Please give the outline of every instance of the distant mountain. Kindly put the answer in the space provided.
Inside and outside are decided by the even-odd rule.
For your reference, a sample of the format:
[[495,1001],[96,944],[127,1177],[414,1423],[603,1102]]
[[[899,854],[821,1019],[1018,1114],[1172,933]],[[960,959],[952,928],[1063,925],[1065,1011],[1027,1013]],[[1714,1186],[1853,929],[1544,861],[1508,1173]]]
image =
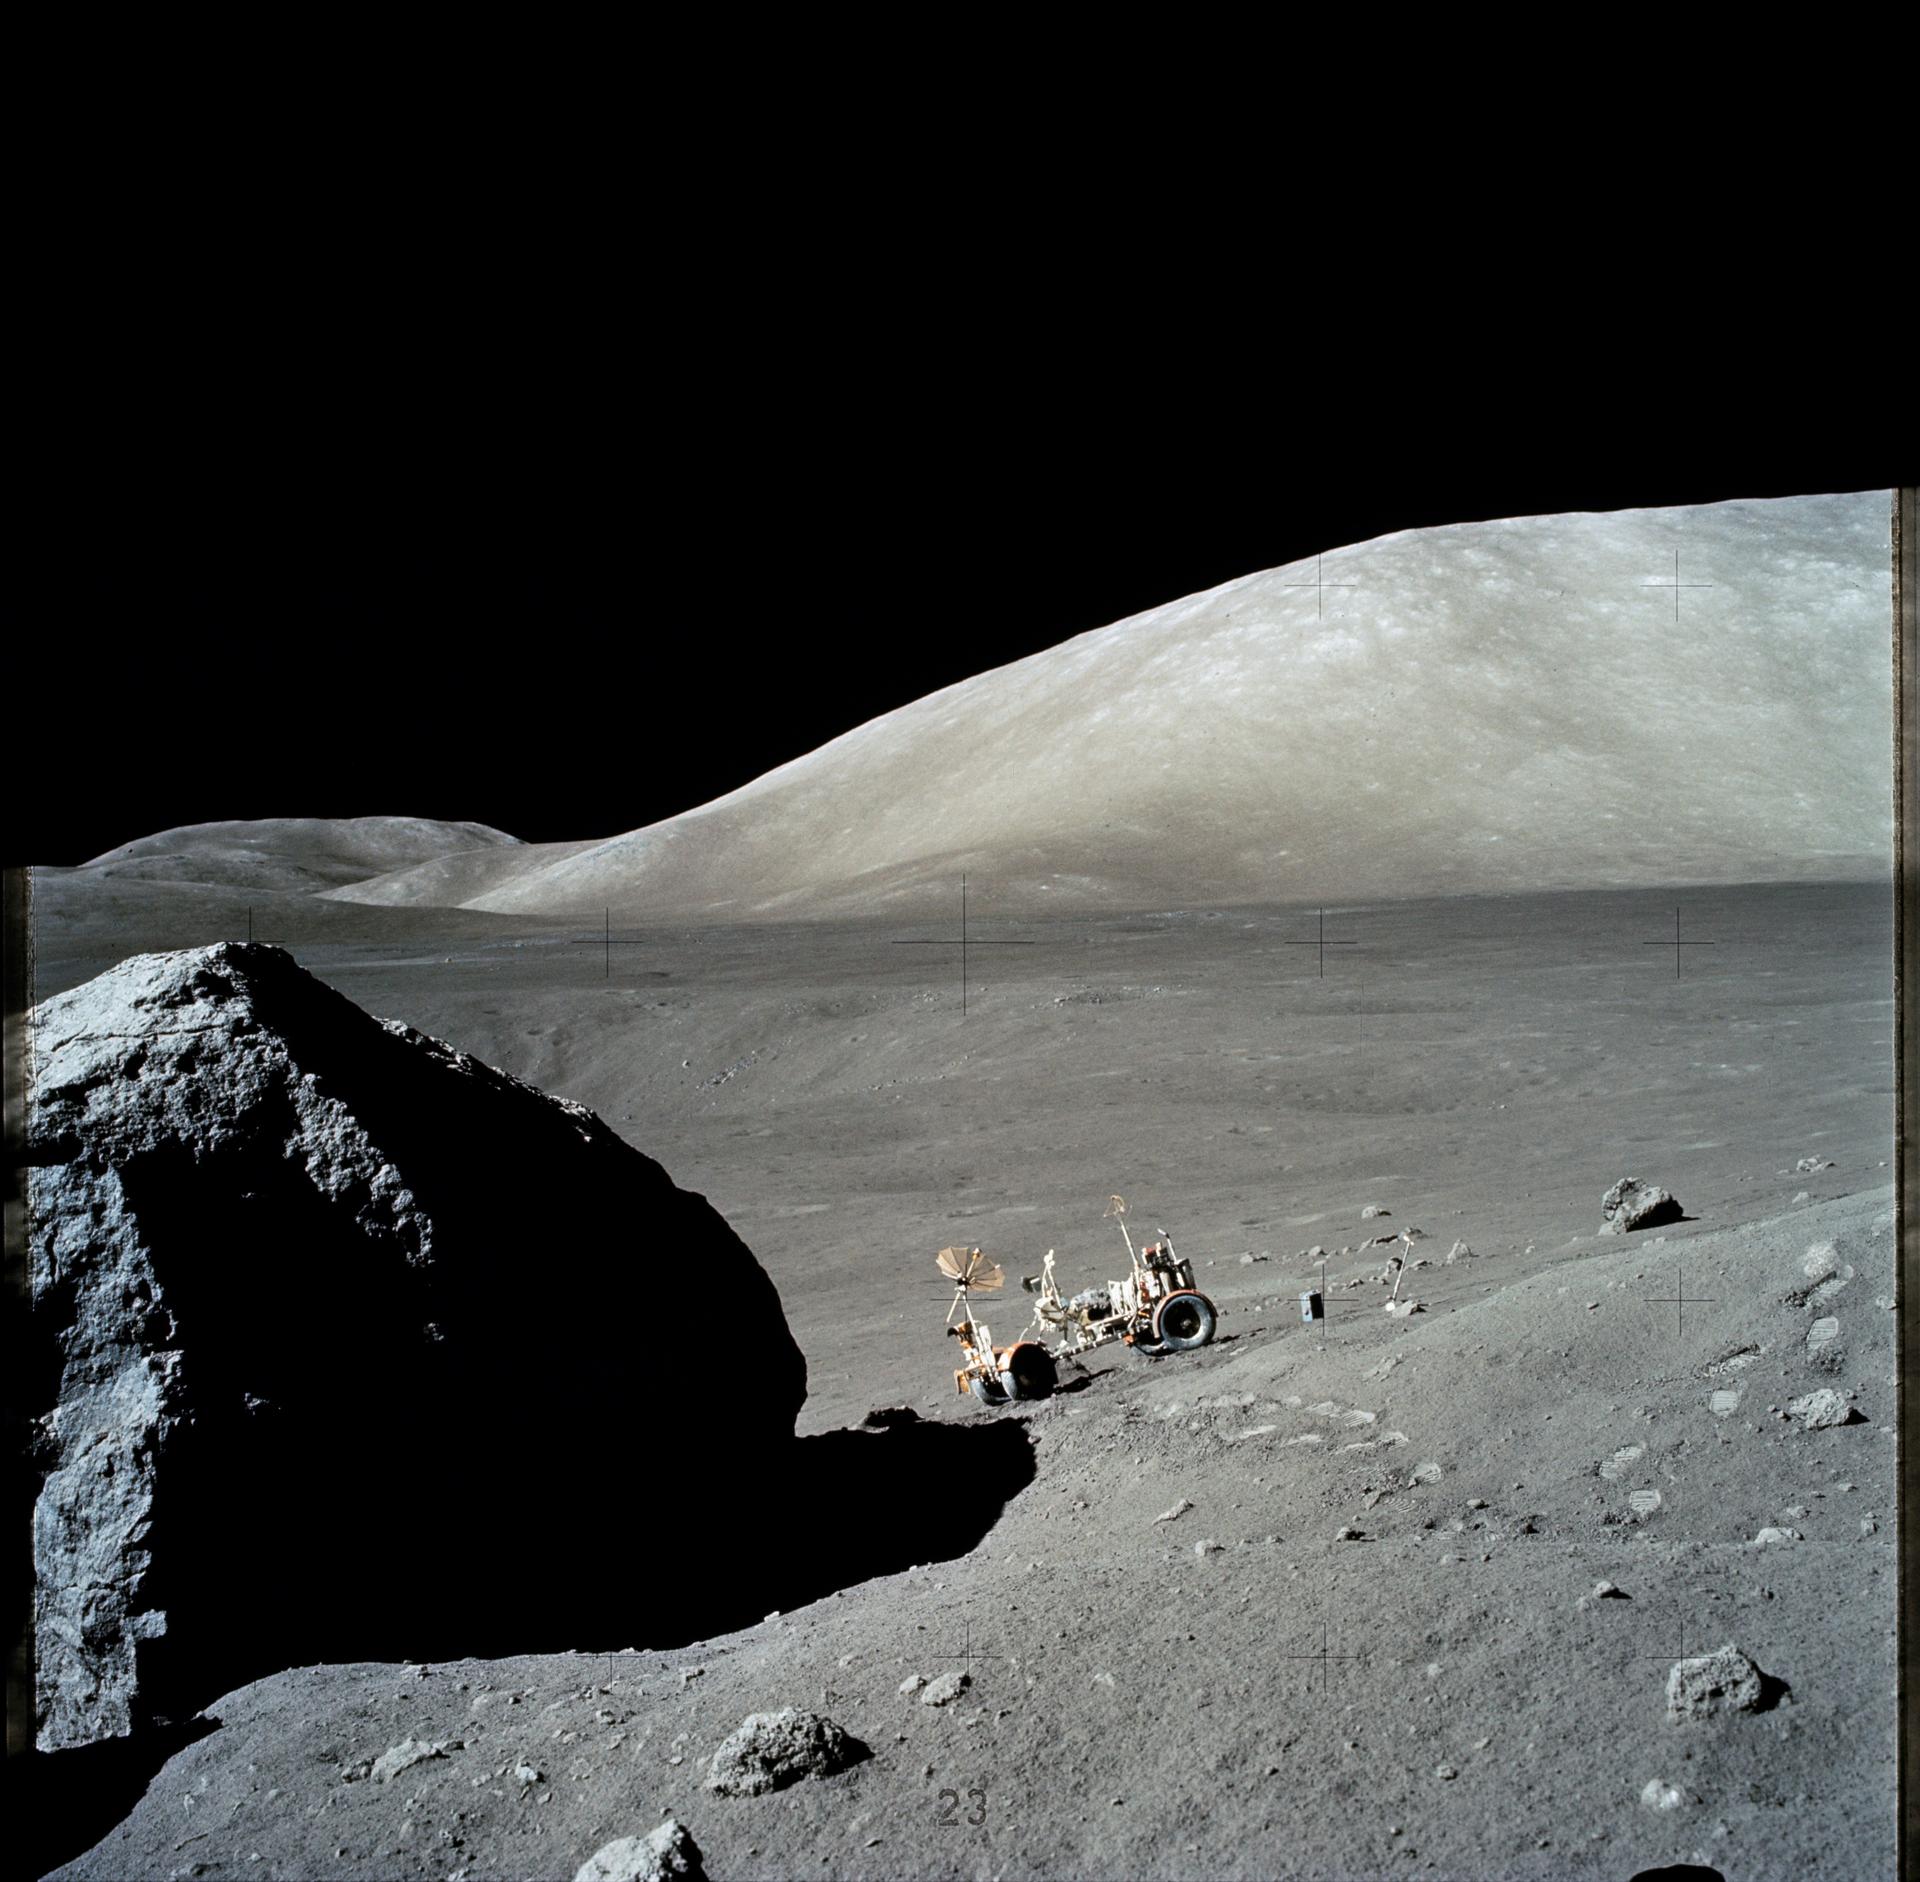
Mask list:
[[[578,916],[600,911],[715,919],[911,910],[947,900],[964,869],[996,909],[1351,899],[1627,885],[1887,876],[1892,863],[1889,499],[1881,492],[1478,523],[1399,533],[1230,583],[1086,634],[888,713],[700,809],[604,842],[478,847],[334,890],[339,899]],[[724,736],[725,698],[676,702]]]
[[398,817],[366,817],[346,819],[283,818],[205,823],[167,830],[118,848],[81,866],[96,875],[156,882],[187,883],[274,892],[327,890],[460,852],[520,848],[519,839],[483,824]]

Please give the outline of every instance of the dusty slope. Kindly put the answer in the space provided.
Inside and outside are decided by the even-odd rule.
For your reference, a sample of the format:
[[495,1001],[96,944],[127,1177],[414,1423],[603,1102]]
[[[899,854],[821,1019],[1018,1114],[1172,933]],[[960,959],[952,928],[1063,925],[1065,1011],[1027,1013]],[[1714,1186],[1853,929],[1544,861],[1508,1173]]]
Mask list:
[[205,823],[161,831],[96,858],[81,867],[88,875],[108,880],[198,884],[268,894],[329,889],[464,852],[512,850],[520,840],[484,824],[401,817],[354,818],[272,818]]
[[[966,1558],[881,1579],[724,1639],[670,1654],[296,1670],[245,1689],[213,1708],[222,1728],[174,1758],[126,1825],[63,1877],[556,1877],[670,1811],[694,1831],[714,1877],[1359,1877],[1623,1877],[1661,1861],[1700,1860],[1746,1879],[1891,1874],[1893,1607],[1890,1191],[1883,1190],[1687,1241],[1691,1284],[1719,1297],[1681,1337],[1650,1337],[1646,1306],[1673,1248],[1639,1238],[1569,1251],[1553,1269],[1478,1297],[1458,1284],[1409,1321],[1358,1311],[1324,1335],[1240,1302],[1214,1348],[1177,1364],[1122,1359],[1028,1418],[1041,1476]],[[791,1703],[819,1708],[873,1750],[852,1772],[757,1799],[719,1799],[701,1788],[708,1756],[743,1715]],[[1669,1664],[1732,1641],[1775,1681],[1759,1711],[1675,1723],[1664,1704]],[[1811,1431],[1771,1410],[1818,1386],[1855,1394],[1861,1422]],[[975,1650],[971,1689],[940,1709],[899,1687],[965,1663]],[[1810,1247],[1852,1271],[1835,1295],[1804,1305]],[[445,1749],[386,1783],[366,1767],[410,1738]],[[1808,1356],[1815,1315],[1836,1317],[1840,1336]]]
[[1520,889],[1882,875],[1890,855],[1888,505],[1884,492],[1481,523],[1397,534],[1187,597],[945,690],[871,722],[711,805],[603,843],[482,854],[452,872],[432,865],[334,892],[356,899],[585,916],[604,907],[680,920],[943,906],[961,870],[989,880],[1004,909],[1454,894]]
[[[979,956],[964,1021],[950,960],[894,924],[656,930],[612,959],[542,934],[430,947],[446,915],[364,908],[393,929],[380,947],[316,938],[298,958],[344,991],[595,1109],[721,1207],[775,1278],[809,1364],[809,1433],[897,1400],[964,1427],[970,1413],[945,1393],[932,1248],[976,1236],[1020,1269],[1052,1243],[1071,1283],[1106,1274],[1118,1241],[1097,1210],[1116,1187],[1195,1255],[1235,1337],[1177,1366],[1100,1358],[1103,1380],[1034,1417],[1039,1474],[977,1551],[917,1575],[888,1574],[735,1635],[628,1667],[515,1658],[433,1672],[337,1667],[266,1681],[216,1708],[226,1723],[164,1772],[124,1837],[76,1874],[243,1874],[563,1876],[601,1841],[677,1809],[726,1875],[1627,1875],[1696,1850],[1730,1877],[1887,1875],[1891,1525],[1885,1158],[1891,1091],[1885,886],[1785,886],[1685,894],[1686,933],[1715,941],[1672,969],[1669,895],[1594,894],[1330,909],[1327,978],[1317,976],[1311,914],[1271,909],[1028,926],[1040,946]],[[832,1783],[724,1805],[698,1789],[704,1755],[754,1707],[817,1705],[869,1741],[877,1758]],[[1300,1248],[1357,1243],[1370,1201],[1477,1257],[1409,1275],[1428,1312],[1397,1323],[1380,1314],[1379,1253],[1336,1260],[1333,1323],[1299,1329]],[[686,1449],[572,1432],[620,1461],[606,1498],[540,1519],[562,1548],[653,1537]],[[1731,1638],[1792,1689],[1793,1703],[1681,1733],[1662,1712],[1669,1657]],[[1654,1242],[1596,1240],[1599,1191],[1628,1171],[1671,1183],[1695,1217]],[[973,1694],[943,1711],[898,1696],[900,1681],[951,1666],[968,1630],[986,1652]],[[1816,1383],[1857,1390],[1865,1424],[1801,1433],[1767,1413]],[[44,970],[77,977],[129,939],[80,906]],[[461,1739],[479,1735],[390,1785],[340,1776],[409,1736]],[[819,1506],[824,1532],[892,1535],[912,1513],[913,1494]],[[1829,1305],[1789,1304],[1807,1249],[1829,1239],[1855,1276]],[[773,1588],[811,1548],[803,1526],[748,1565]],[[444,1573],[500,1519],[481,1509],[453,1528]],[[547,1780],[524,1801],[495,1774],[525,1756]],[[1328,1626],[1330,1691],[1307,1690],[1320,1622]],[[505,1614],[487,1652],[517,1652],[511,1633],[552,1617]],[[1686,1282],[1686,1321],[1643,1302]],[[1668,1812],[1637,1801],[1656,1779],[1682,1792]],[[1830,1316],[1842,1335],[1810,1358],[1805,1334]],[[1801,1541],[1745,1547],[1761,1526],[1797,1528]],[[1398,1429],[1407,1441],[1367,1453],[1334,1448]],[[1664,1499],[1644,1524],[1622,1519],[1645,1489]],[[1632,1598],[1576,1608],[1601,1578]],[[1725,1420],[1705,1402],[1716,1389],[1744,1395]],[[1150,1522],[1183,1495],[1197,1507],[1170,1526]]]

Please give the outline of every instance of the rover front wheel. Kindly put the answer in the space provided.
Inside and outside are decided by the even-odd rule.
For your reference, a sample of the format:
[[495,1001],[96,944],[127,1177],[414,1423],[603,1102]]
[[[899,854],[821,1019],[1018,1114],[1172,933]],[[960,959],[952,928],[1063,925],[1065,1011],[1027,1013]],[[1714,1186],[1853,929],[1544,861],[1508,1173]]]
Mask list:
[[1037,1343],[1025,1342],[1014,1346],[1007,1356],[999,1378],[1013,1398],[1034,1399],[1049,1397],[1057,1387],[1057,1369],[1051,1355]]
[[1207,1297],[1195,1291],[1182,1291],[1167,1296],[1157,1305],[1153,1319],[1153,1332],[1158,1345],[1165,1351],[1183,1351],[1205,1346],[1214,1336],[1217,1320],[1214,1306]]

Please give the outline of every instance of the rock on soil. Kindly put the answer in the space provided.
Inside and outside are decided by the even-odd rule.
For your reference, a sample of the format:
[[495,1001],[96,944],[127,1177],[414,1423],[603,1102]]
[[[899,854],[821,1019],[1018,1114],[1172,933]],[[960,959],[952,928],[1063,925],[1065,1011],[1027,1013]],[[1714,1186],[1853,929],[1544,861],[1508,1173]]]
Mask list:
[[1669,1192],[1657,1185],[1643,1184],[1632,1178],[1622,1178],[1607,1191],[1602,1204],[1604,1220],[1601,1233],[1616,1234],[1683,1220],[1683,1208]]
[[[470,1643],[502,1609],[568,1611],[580,1598],[579,1567],[533,1526],[496,1525],[453,1602],[444,1577],[394,1573],[392,1565],[438,1548],[444,1511],[498,1508],[503,1485],[537,1485],[542,1508],[592,1507],[605,1490],[603,1447],[555,1436],[685,1427],[697,1419],[708,1454],[740,1462],[791,1440],[806,1373],[771,1280],[720,1216],[582,1106],[554,1098],[402,1024],[373,1018],[269,945],[230,944],[133,958],[35,1008],[29,1127],[30,1375],[37,1382],[33,1529],[36,1742],[49,1751],[127,1735],[155,1712],[181,1718],[244,1681],[297,1662],[368,1657],[406,1628],[410,1651],[437,1628]],[[721,1375],[697,1340],[649,1339],[644,1366],[584,1364],[587,1329],[658,1325],[663,1261],[727,1308],[729,1366]],[[676,1485],[679,1534],[725,1523],[731,1471]],[[259,1602],[261,1563],[275,1565],[275,1600]]]
[[1786,1408],[1788,1414],[1810,1429],[1844,1425],[1860,1421],[1860,1416],[1841,1393],[1830,1388],[1822,1388],[1790,1401]]
[[920,1703],[937,1708],[953,1703],[971,1687],[971,1676],[964,1670],[951,1670],[928,1681],[920,1694]]
[[1764,1695],[1763,1676],[1756,1662],[1730,1642],[1710,1654],[1682,1659],[1671,1668],[1667,1684],[1668,1717],[1673,1721],[1707,1719],[1729,1711],[1758,1709]]
[[706,1882],[700,1851],[687,1829],[670,1817],[647,1835],[617,1839],[594,1853],[577,1871],[573,1882]]
[[1835,1272],[1841,1264],[1835,1244],[1829,1240],[1811,1244],[1802,1262],[1802,1272],[1809,1281],[1818,1281]]
[[[790,1707],[775,1712],[750,1715],[716,1750],[710,1762],[707,1788],[726,1796],[749,1796],[783,1788],[808,1777],[825,1777],[850,1766],[868,1755],[866,1747],[822,1715]],[[926,1688],[929,1694],[940,1681]]]
[[392,1747],[373,1763],[370,1775],[377,1782],[386,1783],[402,1771],[427,1760],[444,1757],[449,1745],[447,1741],[421,1741],[411,1737]]

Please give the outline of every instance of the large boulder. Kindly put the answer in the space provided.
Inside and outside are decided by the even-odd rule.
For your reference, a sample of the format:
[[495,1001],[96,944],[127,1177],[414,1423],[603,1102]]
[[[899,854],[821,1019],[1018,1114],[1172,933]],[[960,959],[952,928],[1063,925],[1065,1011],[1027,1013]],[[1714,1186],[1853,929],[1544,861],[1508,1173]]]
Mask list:
[[[616,1612],[629,1640],[689,1635],[708,1565],[739,1543],[755,1483],[779,1472],[805,1392],[805,1369],[770,1279],[720,1216],[580,1105],[557,1099],[397,1022],[374,1019],[270,946],[227,945],[133,958],[34,1011],[30,1102],[31,1402],[38,1492],[33,1517],[37,1739],[46,1751],[126,1734],[149,1718],[192,1710],[235,1682],[303,1659],[413,1657],[565,1647]],[[649,1511],[646,1534],[623,1532],[613,1510]],[[691,1429],[703,1467],[670,1470]],[[673,1534],[659,1532],[668,1490]]]
[[1600,1234],[1618,1234],[1684,1220],[1684,1212],[1678,1201],[1666,1190],[1658,1185],[1644,1184],[1633,1178],[1623,1178],[1609,1188],[1602,1200],[1603,1220]]

